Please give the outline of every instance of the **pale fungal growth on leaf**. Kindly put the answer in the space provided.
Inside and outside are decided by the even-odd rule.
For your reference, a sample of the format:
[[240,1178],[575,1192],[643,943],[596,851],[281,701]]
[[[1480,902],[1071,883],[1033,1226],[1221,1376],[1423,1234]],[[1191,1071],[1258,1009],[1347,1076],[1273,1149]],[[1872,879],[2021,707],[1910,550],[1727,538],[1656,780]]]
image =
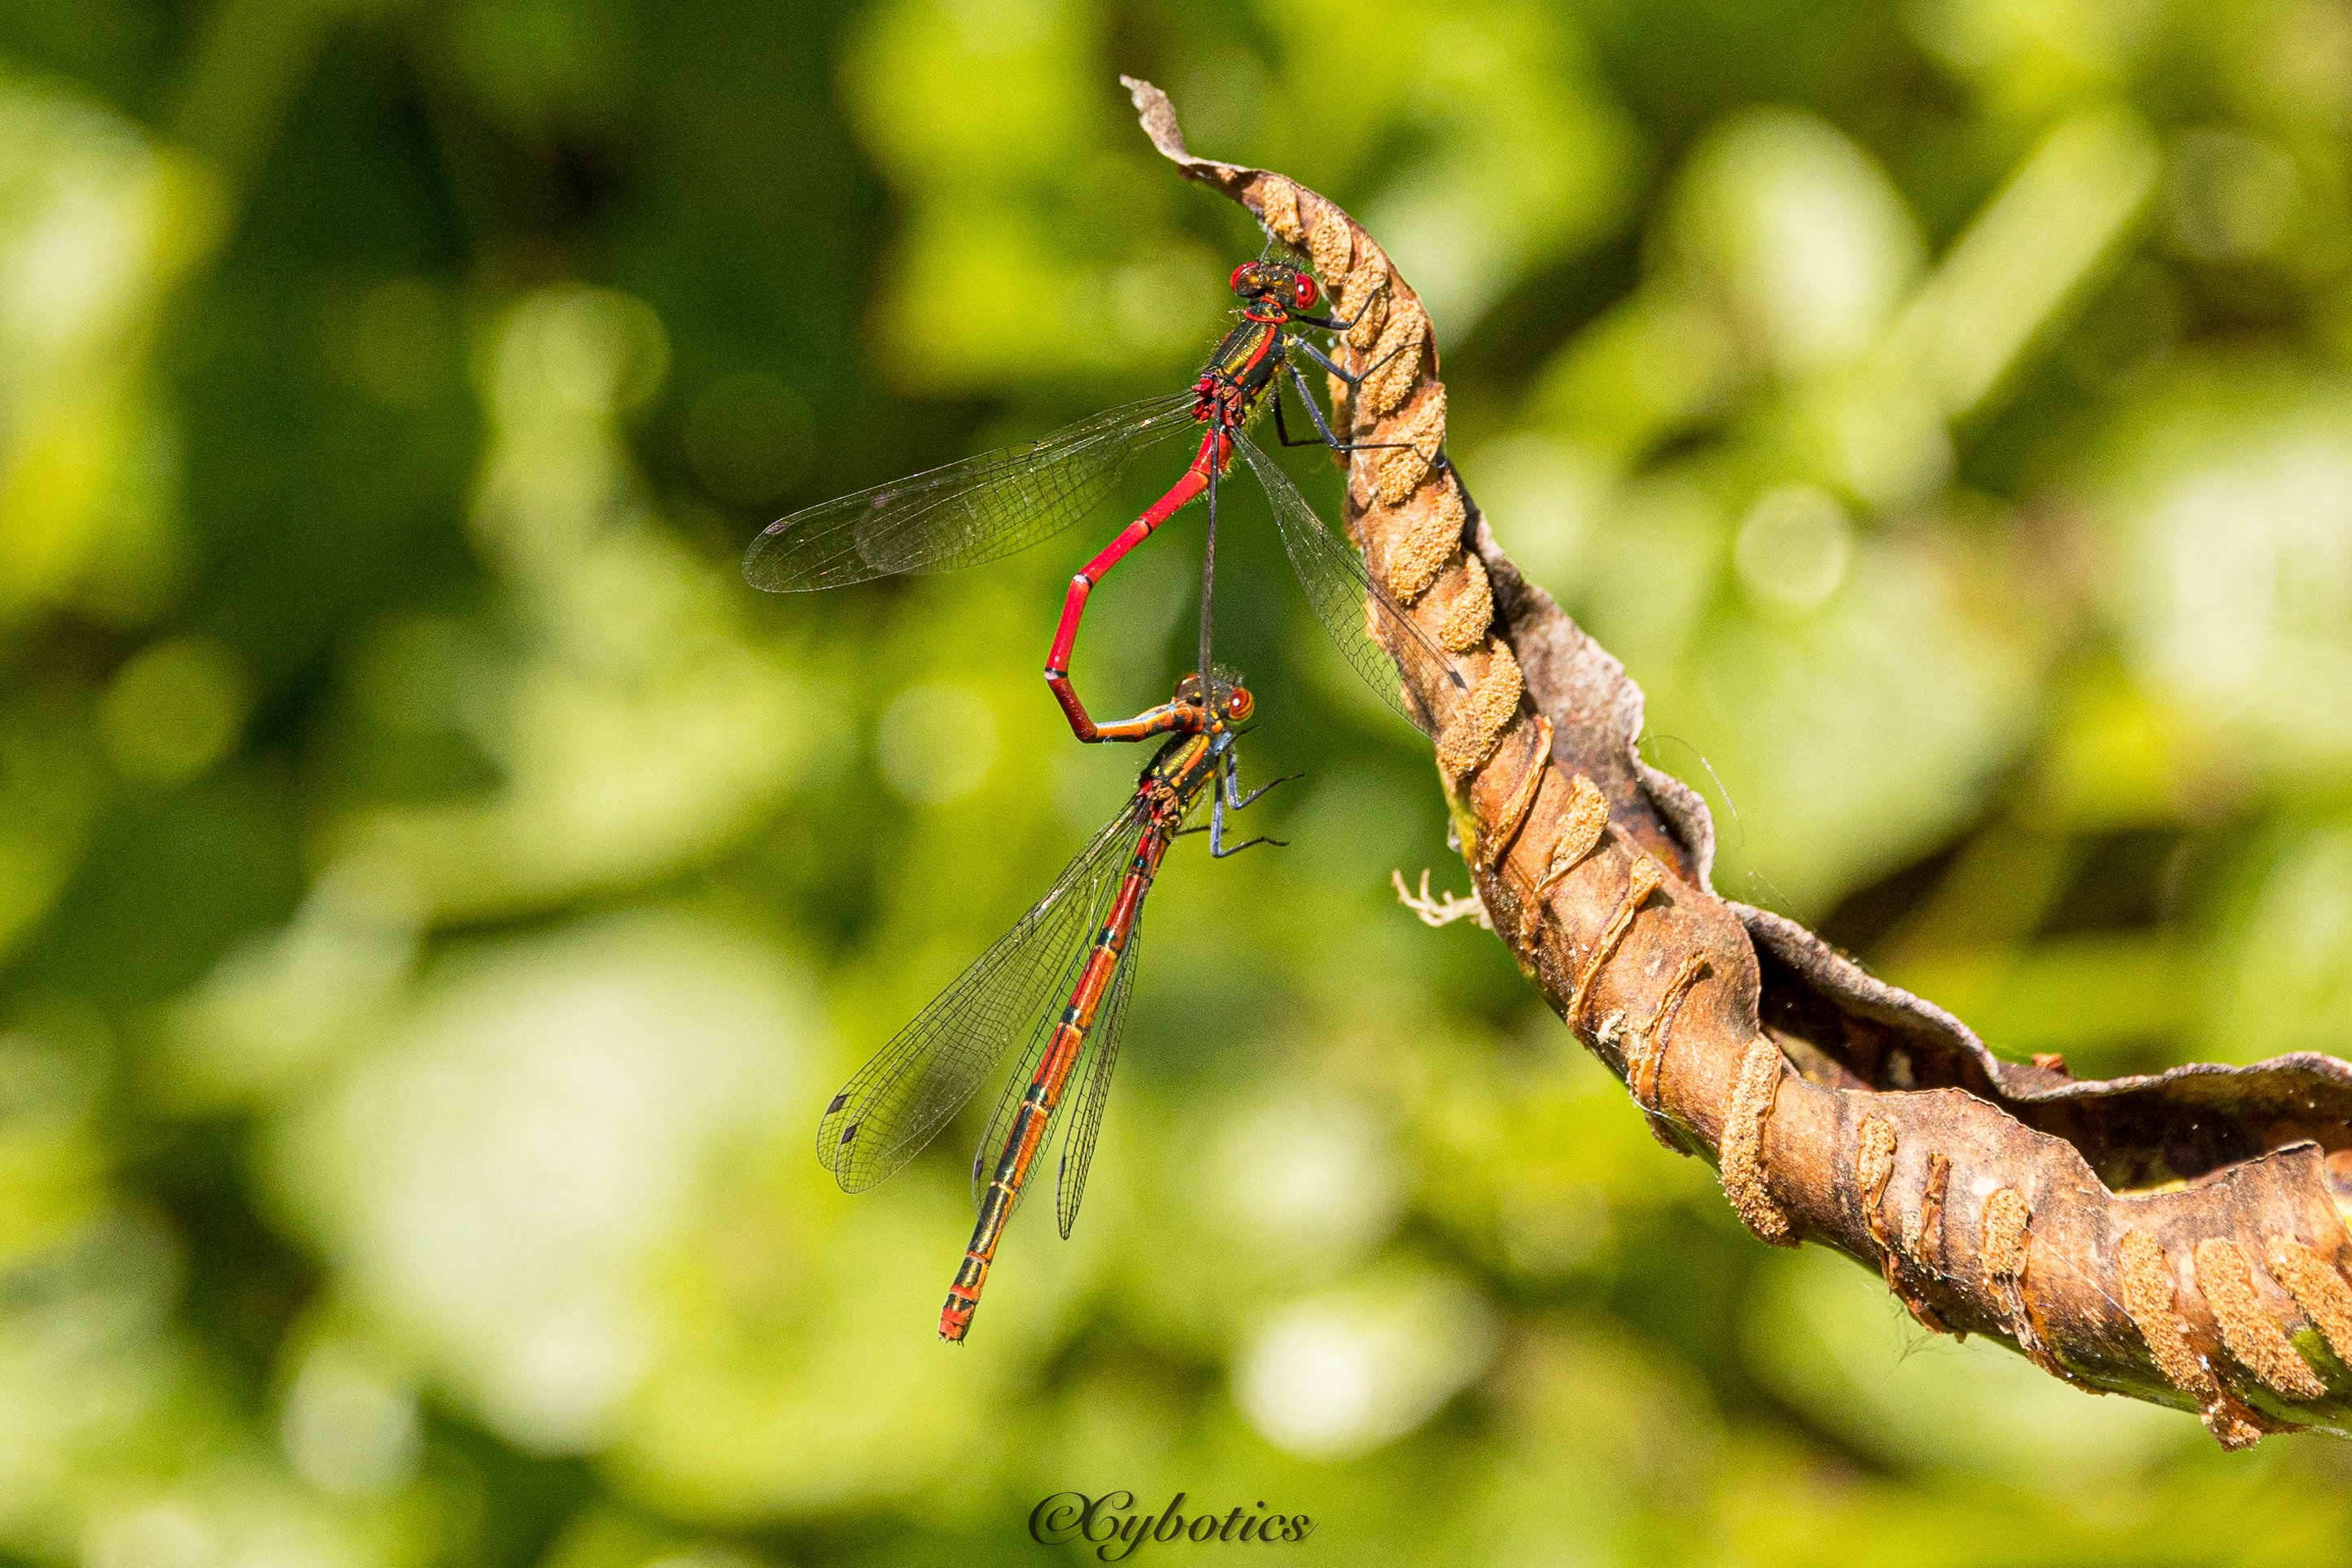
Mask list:
[[2269,1256],[2270,1271],[2287,1290],[2338,1360],[2352,1365],[2352,1288],[2319,1253],[2298,1242],[2281,1239],[2272,1241]]
[[1381,501],[1391,507],[1402,506],[1433,471],[1444,439],[1445,395],[1443,385],[1434,385],[1389,435],[1380,455],[1376,486]]
[[[1302,246],[1344,318],[1364,311],[1333,350],[1360,389],[1333,377],[1336,428],[1347,442],[1344,530],[1423,635],[1373,625],[1433,733],[1439,777],[1473,877],[1474,906],[1582,1041],[1627,1081],[1663,1143],[1715,1160],[1739,1218],[1766,1241],[1822,1243],[1880,1270],[1892,1291],[1929,1329],[1998,1339],[2071,1382],[2194,1410],[2229,1448],[2303,1426],[2352,1430],[2352,1385],[2332,1386],[2352,1337],[2352,1240],[2327,1155],[2352,1148],[2352,1064],[2309,1053],[2116,1081],[2074,1080],[2059,1065],[2002,1061],[1948,1012],[1872,977],[1792,920],[1720,897],[1710,885],[1714,826],[1696,795],[1640,758],[1643,698],[1619,664],[1517,571],[1450,465],[1436,331],[1408,278],[1338,204],[1283,175],[1193,156],[1159,89],[1129,81],[1145,131],[1183,174],[1244,205],[1278,239]],[[1463,917],[1427,897],[1412,902],[1424,919]]]
[[1764,1144],[1766,1123],[1771,1115],[1786,1063],[1778,1047],[1760,1036],[1750,1044],[1742,1059],[1719,1148],[1721,1184],[1740,1218],[1759,1239],[1774,1245],[1795,1245],[1790,1219],[1771,1194],[1765,1175]]
[[2029,1257],[2031,1210],[2022,1196],[2005,1186],[1987,1196],[1981,1214],[1979,1255],[1988,1290],[2003,1306],[2008,1322],[2020,1348],[2048,1373],[2071,1379],[2071,1375],[2049,1352],[2023,1292]]
[[2175,1310],[2175,1280],[2160,1245],[2145,1231],[2132,1230],[2122,1240],[2120,1278],[2125,1306],[2147,1346],[2158,1369],[2172,1384],[2200,1400],[2213,1399],[2220,1391]]
[[1428,329],[1428,318],[1417,304],[1388,311],[1384,324],[1363,356],[1370,361],[1359,392],[1363,412],[1376,417],[1391,413],[1402,402],[1419,376],[1421,352]]
[[1858,1128],[1855,1159],[1855,1182],[1864,1211],[1864,1227],[1878,1252],[1878,1260],[1883,1276],[1891,1290],[1898,1287],[1896,1253],[1885,1226],[1883,1207],[1885,1193],[1893,1175],[1898,1143],[1894,1124],[1883,1116],[1871,1115],[1864,1117]]
[[1462,554],[1466,511],[1457,486],[1449,481],[1433,501],[1426,516],[1410,528],[1389,553],[1384,576],[1389,591],[1401,604],[1411,607]]
[[1490,652],[1487,674],[1458,706],[1450,724],[1442,731],[1436,744],[1437,760],[1449,777],[1458,779],[1475,771],[1486,761],[1518,713],[1524,692],[1523,676],[1507,645],[1497,645]]
[[2011,1188],[2000,1188],[1989,1196],[1983,1207],[1979,1256],[1989,1281],[1999,1288],[2013,1288],[2022,1280],[2027,1261],[2029,1210],[2023,1199]]
[[2231,1355],[2271,1389],[2294,1398],[2315,1399],[2326,1396],[2326,1385],[2302,1359],[2260,1299],[2247,1261],[2233,1242],[2219,1237],[2200,1240],[2194,1251],[2196,1280],[2218,1322],[2222,1340]]
[[[1345,277],[1353,251],[1352,226],[1336,206],[1323,203],[1308,241],[1308,255],[1316,274],[1328,284]],[[1297,187],[1290,186],[1295,203]]]
[[1292,246],[1299,246],[1305,238],[1298,215],[1296,186],[1289,182],[1277,177],[1269,179],[1265,184],[1261,217],[1267,230],[1276,238]]
[[1464,582],[1440,617],[1435,630],[1439,644],[1450,652],[1467,653],[1481,647],[1492,624],[1494,606],[1490,582],[1482,562],[1474,555],[1464,559]]
[[[1348,345],[1359,350],[1374,349],[1381,340],[1391,319],[1385,301],[1388,275],[1385,266],[1368,265],[1355,267],[1341,282],[1334,313],[1337,319],[1348,324],[1345,329]],[[1426,321],[1415,312],[1416,319]]]
[[1580,772],[1572,778],[1572,793],[1535,891],[1539,897],[1562,879],[1599,846],[1610,822],[1607,799],[1589,777]]
[[2222,1388],[2206,1354],[2201,1352],[2179,1308],[2179,1283],[2163,1248],[2146,1231],[2134,1230],[2125,1235],[2120,1249],[2121,1281],[2124,1302],[2161,1374],[2176,1387],[2195,1400],[2205,1426],[2224,1447],[2240,1448],[2252,1444],[2274,1427]]

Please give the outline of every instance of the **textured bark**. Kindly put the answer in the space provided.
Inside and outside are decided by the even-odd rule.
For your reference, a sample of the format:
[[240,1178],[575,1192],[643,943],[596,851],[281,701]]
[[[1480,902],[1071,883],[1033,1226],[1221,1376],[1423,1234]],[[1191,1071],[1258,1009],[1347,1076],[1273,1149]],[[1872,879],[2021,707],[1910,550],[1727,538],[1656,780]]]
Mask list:
[[1351,457],[1346,521],[1371,571],[1472,676],[1467,692],[1449,690],[1423,650],[1386,640],[1410,693],[1438,719],[1436,755],[1465,860],[1496,934],[1585,1045],[1624,1081],[1664,1145],[1713,1161],[1737,1213],[1767,1243],[1826,1245],[1868,1265],[1929,1329],[1996,1337],[2070,1383],[2195,1410],[2224,1447],[2243,1447],[2275,1430],[2352,1426],[2352,1301],[2343,1206],[2352,1189],[2352,1065],[2304,1052],[2239,1068],[2189,1064],[2156,1076],[2077,1082],[2061,1067],[2002,1061],[1944,1009],[1875,979],[1798,923],[1719,897],[1710,887],[1713,825],[1700,800],[1636,755],[1644,700],[1620,664],[1514,568],[1442,451],[1445,395],[1428,316],[1375,242],[1332,202],[1277,173],[1191,156],[1165,95],[1128,79],[1145,132],[1185,176],[1220,190],[1310,260],[1342,317],[1367,312],[1343,338],[1356,392],[1333,381],[1335,409],[1353,441],[1414,443]]

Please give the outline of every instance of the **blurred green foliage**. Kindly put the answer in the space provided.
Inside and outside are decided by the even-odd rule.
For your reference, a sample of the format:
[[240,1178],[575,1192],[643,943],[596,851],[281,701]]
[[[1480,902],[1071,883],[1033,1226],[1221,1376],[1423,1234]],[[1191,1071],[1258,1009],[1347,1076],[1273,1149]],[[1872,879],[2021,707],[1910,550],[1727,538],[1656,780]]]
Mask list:
[[[1023,907],[1124,792],[1138,758],[1071,747],[1035,674],[1076,539],[965,577],[761,602],[734,575],[740,547],[777,513],[1179,382],[1219,325],[1221,277],[1257,236],[1150,154],[1113,80],[1122,68],[1170,87],[1198,149],[1289,171],[1359,213],[1432,304],[1453,390],[1454,448],[1507,544],[1647,685],[1651,754],[1716,803],[1726,892],[1799,915],[2016,1052],[2063,1051],[2085,1073],[2352,1045],[2352,21],[2332,0],[1814,0],[1100,6],[1084,1],[8,0],[0,5],[0,1517],[7,1558],[126,1568],[481,1568],[1030,1561],[1029,1508],[1066,1489],[1312,1514],[1319,1561],[2004,1563],[2320,1562],[2352,1550],[2344,1451],[2314,1437],[2224,1458],[2185,1416],[2070,1391],[1997,1349],[1927,1338],[1862,1270],[1754,1246],[1697,1166],[1664,1153],[1484,936],[1423,931],[1390,900],[1389,870],[1449,864],[1425,750],[1349,684],[1246,503],[1230,531],[1220,627],[1264,700],[1249,769],[1310,774],[1261,809],[1293,845],[1217,865],[1180,848],[1162,883],[1092,1200],[1071,1244],[1024,1218],[966,1352],[929,1343],[966,1218],[963,1129],[878,1194],[843,1199],[808,1148],[823,1098]],[[1184,667],[1192,521],[1101,590],[1077,672],[1097,711],[1147,704]]]

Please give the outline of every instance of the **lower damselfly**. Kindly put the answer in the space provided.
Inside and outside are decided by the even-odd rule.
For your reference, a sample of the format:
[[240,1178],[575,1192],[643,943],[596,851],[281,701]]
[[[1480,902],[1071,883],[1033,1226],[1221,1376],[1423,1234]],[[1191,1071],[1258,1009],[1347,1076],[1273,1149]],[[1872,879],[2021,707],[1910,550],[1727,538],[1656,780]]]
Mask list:
[[1014,1059],[971,1166],[978,1219],[939,1319],[942,1340],[962,1342],[1003,1232],[1043,1151],[1059,1136],[1055,1204],[1062,1236],[1071,1234],[1101,1124],[1139,953],[1144,902],[1170,845],[1205,795],[1210,852],[1219,859],[1270,839],[1225,843],[1225,813],[1249,806],[1273,784],[1244,792],[1239,784],[1234,742],[1254,712],[1254,697],[1230,672],[1219,672],[1206,685],[1194,674],[1179,683],[1171,701],[1124,723],[1111,739],[1165,737],[1123,810],[1074,858],[1029,912],[855,1075],[828,1105],[819,1129],[819,1156],[846,1192],[863,1191],[890,1176],[920,1151],[1008,1058]]
[[[1195,498],[1207,504],[1197,668],[1210,671],[1219,482],[1238,455],[1266,490],[1285,549],[1316,615],[1352,665],[1392,709],[1425,730],[1433,720],[1408,703],[1381,641],[1415,647],[1457,689],[1466,685],[1451,662],[1369,573],[1356,548],[1328,528],[1269,455],[1247,437],[1244,427],[1271,406],[1280,445],[1320,445],[1340,454],[1408,444],[1342,442],[1317,402],[1299,363],[1302,358],[1351,386],[1379,366],[1351,373],[1306,340],[1303,329],[1342,331],[1353,322],[1315,313],[1322,295],[1304,267],[1266,258],[1239,266],[1229,279],[1242,318],[1217,346],[1189,391],[1115,409],[1020,447],[992,452],[807,508],[772,523],[749,548],[743,570],[752,586],[777,592],[835,587],[890,574],[942,572],[999,559],[1057,534],[1096,510],[1138,455],[1179,437],[1198,438],[1185,472],[1071,579],[1045,671],[1075,736],[1085,742],[1114,738],[1123,726],[1097,723],[1068,678],[1076,634],[1089,593],[1121,559]],[[1279,376],[1287,373],[1315,432],[1294,439],[1286,422]],[[1442,451],[1423,455],[1442,467]]]

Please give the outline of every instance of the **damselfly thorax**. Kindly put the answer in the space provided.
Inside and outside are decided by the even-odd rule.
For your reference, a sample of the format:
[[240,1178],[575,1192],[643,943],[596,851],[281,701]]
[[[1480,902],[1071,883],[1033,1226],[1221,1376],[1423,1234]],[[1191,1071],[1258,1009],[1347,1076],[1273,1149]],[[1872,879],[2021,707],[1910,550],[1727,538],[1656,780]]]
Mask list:
[[1283,325],[1280,320],[1245,316],[1216,347],[1194,384],[1195,417],[1203,423],[1244,423],[1282,363]]

